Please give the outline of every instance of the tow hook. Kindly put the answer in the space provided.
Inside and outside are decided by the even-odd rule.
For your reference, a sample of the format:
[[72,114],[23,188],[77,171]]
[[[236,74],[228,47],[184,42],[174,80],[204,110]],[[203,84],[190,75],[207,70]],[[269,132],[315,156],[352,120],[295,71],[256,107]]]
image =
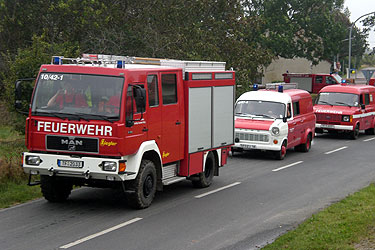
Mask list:
[[49,176],[53,176],[55,172],[55,171],[53,167],[51,167],[47,170],[49,171]]
[[90,177],[90,173],[89,175],[90,171],[88,170],[86,170],[85,174],[84,172],[85,178],[85,179],[89,179]]

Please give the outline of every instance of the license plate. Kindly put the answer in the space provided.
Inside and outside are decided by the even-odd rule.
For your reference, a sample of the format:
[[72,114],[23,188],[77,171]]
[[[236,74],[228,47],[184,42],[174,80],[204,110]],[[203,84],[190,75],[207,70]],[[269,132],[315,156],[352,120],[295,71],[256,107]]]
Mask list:
[[241,144],[240,145],[241,147],[247,149],[255,149],[256,147],[256,145]]
[[83,166],[83,161],[66,160],[57,160],[57,165],[60,167],[78,168],[82,168]]
[[325,124],[321,124],[321,128],[334,128],[334,125]]

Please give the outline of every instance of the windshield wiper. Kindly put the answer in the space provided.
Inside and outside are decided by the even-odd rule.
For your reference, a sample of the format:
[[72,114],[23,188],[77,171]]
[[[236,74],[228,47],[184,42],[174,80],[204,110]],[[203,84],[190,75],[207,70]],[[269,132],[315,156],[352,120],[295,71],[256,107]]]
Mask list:
[[319,101],[318,103],[319,103],[327,104],[332,106],[334,105],[330,103],[325,101]]
[[31,113],[35,115],[40,114],[46,114],[50,115],[54,117],[56,117],[62,120],[65,120],[67,117],[62,116],[55,112],[47,112],[43,111],[43,112],[38,111],[35,111]]
[[264,114],[254,114],[254,116],[259,116],[272,119],[276,119],[277,118]]
[[353,107],[352,106],[346,103],[342,102],[334,102],[338,104],[343,104],[349,107]]
[[[113,123],[114,121],[110,119],[115,119],[119,117],[117,116],[109,116],[94,114],[79,113],[75,113],[75,115],[78,115],[91,117],[102,118],[100,119],[105,120],[109,122]],[[86,118],[81,118],[84,119]]]

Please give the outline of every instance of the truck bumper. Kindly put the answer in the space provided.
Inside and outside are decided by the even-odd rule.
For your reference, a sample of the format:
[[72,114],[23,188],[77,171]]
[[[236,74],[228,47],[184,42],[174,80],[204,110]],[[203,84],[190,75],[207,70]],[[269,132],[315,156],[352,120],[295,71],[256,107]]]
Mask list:
[[316,123],[316,128],[325,129],[338,130],[342,130],[351,131],[353,130],[353,126],[351,125],[338,125],[326,124],[322,124]]
[[250,150],[256,150],[256,149],[260,150],[264,150],[277,151],[281,150],[281,143],[282,141],[276,144],[268,144],[252,143],[244,142],[234,143],[236,144],[232,147],[235,149]]
[[[119,173],[119,168],[120,162],[125,162],[121,159],[102,158],[94,157],[72,157],[68,155],[61,155],[37,153],[24,152],[23,155],[23,162],[22,166],[25,173],[36,175],[41,175],[60,176],[80,178],[113,181],[123,181],[134,178],[135,173],[126,172],[126,171]],[[115,169],[108,171],[103,170],[103,166],[104,162],[110,162]]]

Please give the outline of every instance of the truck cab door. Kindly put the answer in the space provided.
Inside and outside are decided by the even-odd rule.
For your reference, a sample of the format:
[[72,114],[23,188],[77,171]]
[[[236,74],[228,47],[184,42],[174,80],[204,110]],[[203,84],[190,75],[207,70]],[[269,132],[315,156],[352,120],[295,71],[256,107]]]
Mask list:
[[132,117],[129,121],[127,117],[127,138],[130,144],[135,145],[133,146],[139,147],[140,144],[146,140],[147,136],[148,127],[147,122],[147,114],[146,110],[138,100],[137,102],[137,96],[140,92],[135,90],[137,89],[135,88],[144,89],[144,85],[142,84],[134,83],[129,85],[127,90],[126,99],[126,118],[132,109]]
[[161,146],[160,151],[163,164],[180,160],[182,158],[183,148],[184,147],[182,137],[184,132],[183,129],[183,118],[183,99],[182,78],[177,72],[161,72],[161,95],[162,99],[161,110]]

